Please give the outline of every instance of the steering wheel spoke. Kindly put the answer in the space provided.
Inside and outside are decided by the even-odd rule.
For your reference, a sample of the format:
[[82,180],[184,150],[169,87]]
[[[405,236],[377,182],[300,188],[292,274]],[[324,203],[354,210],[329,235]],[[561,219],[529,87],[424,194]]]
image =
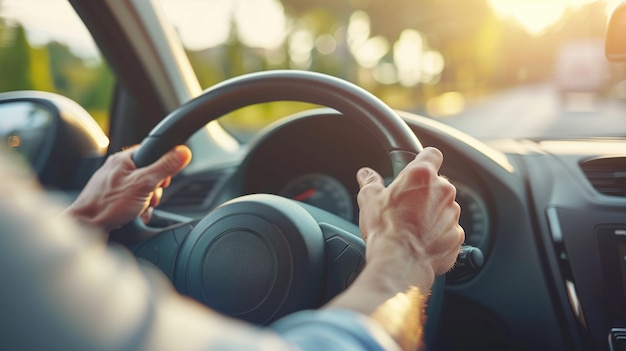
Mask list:
[[169,279],[173,281],[174,275],[175,260],[182,244],[186,238],[191,232],[195,226],[195,222],[189,222],[176,225],[166,228],[155,234],[153,233],[149,239],[143,241],[133,248],[134,255],[151,263],[160,269]]
[[351,285],[363,268],[365,264],[365,243],[361,238],[358,233],[351,233],[336,226],[325,223],[320,223],[320,227],[324,236],[326,249],[327,276],[324,302],[327,302]]

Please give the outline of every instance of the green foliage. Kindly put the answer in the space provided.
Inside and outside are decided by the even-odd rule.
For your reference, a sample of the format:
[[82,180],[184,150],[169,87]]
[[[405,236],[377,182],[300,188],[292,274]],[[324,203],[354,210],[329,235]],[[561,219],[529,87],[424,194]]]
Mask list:
[[88,60],[77,56],[64,44],[57,42],[51,42],[46,46],[50,56],[50,71],[52,75],[56,91],[61,94],[70,97],[77,101],[84,107],[89,110],[107,110],[111,97],[114,80],[112,73],[102,59],[96,60],[92,59]]
[[13,26],[2,25],[2,36],[0,39],[0,67],[2,67],[2,76],[0,80],[0,91],[21,90],[34,89],[33,78],[31,75],[31,63],[30,46],[26,38],[24,29],[21,25]]
[[24,28],[19,24],[10,24],[0,18],[0,67],[2,68],[0,82],[0,91],[31,90],[50,91],[66,96],[76,101],[90,112],[105,131],[108,129],[108,110],[111,99],[114,82],[114,77],[110,70],[103,60],[87,59],[75,55],[66,45],[56,42],[51,42],[42,47],[33,47],[29,44]]

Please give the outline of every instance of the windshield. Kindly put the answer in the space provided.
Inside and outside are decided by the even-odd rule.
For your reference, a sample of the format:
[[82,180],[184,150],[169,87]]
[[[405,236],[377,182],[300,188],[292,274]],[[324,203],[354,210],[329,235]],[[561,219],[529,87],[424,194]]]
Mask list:
[[[302,69],[326,73],[346,79],[372,92],[392,107],[420,114],[450,125],[482,140],[515,137],[545,138],[552,137],[613,136],[626,134],[626,85],[624,66],[608,63],[604,57],[603,41],[608,15],[616,4],[612,1],[558,0],[439,0],[352,1],[320,0],[160,0],[164,12],[178,33],[204,89],[231,76],[267,69]],[[244,140],[271,121],[303,108],[300,104],[249,107],[221,121],[228,129]]]

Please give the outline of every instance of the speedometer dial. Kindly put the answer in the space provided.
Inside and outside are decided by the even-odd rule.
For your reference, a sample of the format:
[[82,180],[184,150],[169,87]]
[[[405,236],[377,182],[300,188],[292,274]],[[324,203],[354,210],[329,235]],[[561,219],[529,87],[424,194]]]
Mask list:
[[478,247],[484,252],[486,252],[489,240],[489,214],[487,206],[482,197],[473,189],[469,186],[461,182],[456,181],[452,181],[457,190],[456,202],[461,206],[461,214],[459,223],[464,229],[466,236],[465,244]]
[[289,198],[309,204],[339,216],[352,222],[354,218],[354,205],[353,198],[342,184],[334,178],[324,174],[316,173],[304,175],[290,182],[281,190],[280,195]]

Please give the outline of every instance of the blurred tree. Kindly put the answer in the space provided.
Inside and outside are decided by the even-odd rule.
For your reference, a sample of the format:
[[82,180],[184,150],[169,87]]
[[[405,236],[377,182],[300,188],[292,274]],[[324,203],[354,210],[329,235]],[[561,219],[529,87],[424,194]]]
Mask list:
[[3,18],[2,13],[4,10],[4,5],[2,0],[0,0],[0,50],[2,50],[2,41],[4,37],[4,35],[6,24],[6,20]]
[[2,25],[2,35],[0,43],[0,66],[2,70],[2,78],[0,81],[0,91],[21,90],[34,89],[32,80],[30,67],[31,61],[30,53],[31,49],[26,37],[24,28],[19,24],[15,25]]
[[31,75],[32,77],[33,89],[53,92],[55,89],[52,74],[50,70],[50,63],[49,52],[46,46],[39,48],[34,48],[30,51],[31,63]]
[[[53,76],[53,80],[55,88],[60,94],[68,96],[74,96],[76,90],[81,91],[84,86],[77,87],[74,83],[79,80],[83,70],[84,64],[81,59],[72,53],[68,46],[57,41],[52,41],[46,45],[49,54],[50,64],[50,70]],[[78,71],[82,72],[77,74],[74,72]]]
[[108,113],[114,89],[115,79],[113,74],[108,66],[101,57],[96,63],[85,67],[85,73],[88,78],[85,82],[84,90],[80,98],[80,104],[89,111],[92,116],[104,131],[108,134],[109,126],[109,117]]
[[108,66],[104,64],[104,60],[100,59],[96,65],[88,66],[86,72],[90,78],[87,83],[87,86],[82,99],[82,106],[90,110],[109,110],[109,104],[112,98],[113,89],[115,81],[114,76]]
[[67,45],[54,41],[40,47],[33,47],[29,44],[24,27],[19,23],[12,22],[1,16],[2,10],[2,0],[0,0],[0,77],[0,91],[27,90],[31,89],[54,92],[72,98],[88,110],[106,131],[108,123],[108,109],[113,89],[114,77],[106,64],[102,59],[87,59],[79,57],[72,53]]
[[328,0],[319,0],[315,1],[305,0],[282,0],[283,5],[288,13],[296,17],[302,16],[314,11],[322,11],[330,13],[328,14],[333,14],[337,17],[346,19],[357,9],[362,9],[370,0],[350,0],[346,1]]
[[493,14],[486,0],[439,0],[435,1],[429,0],[353,0],[349,1],[319,0],[315,1],[305,0],[282,0],[289,14],[299,17],[318,11],[328,13],[338,22],[345,25],[351,14],[358,10],[367,12],[371,20],[372,35],[382,35],[394,42],[403,30],[410,28],[426,32],[440,33],[447,36],[460,37],[467,37],[473,34],[479,27],[483,20]]

